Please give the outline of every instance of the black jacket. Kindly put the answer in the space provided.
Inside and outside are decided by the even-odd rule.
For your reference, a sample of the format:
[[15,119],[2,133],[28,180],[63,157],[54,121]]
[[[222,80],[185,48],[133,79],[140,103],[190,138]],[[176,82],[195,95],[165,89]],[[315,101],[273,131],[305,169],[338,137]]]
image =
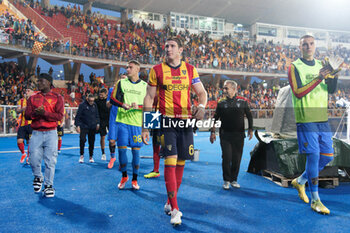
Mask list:
[[96,99],[95,102],[97,105],[98,110],[101,124],[104,123],[106,123],[108,125],[109,120],[110,108],[107,107],[106,102],[107,102],[106,99]]
[[100,120],[98,110],[96,103],[92,104],[94,105],[89,105],[89,103],[85,100],[84,102],[80,104],[75,118],[75,126],[80,126],[80,128],[91,129],[92,129],[96,128],[97,124],[100,124]]
[[215,120],[221,120],[220,134],[225,133],[229,133],[238,136],[245,136],[244,116],[246,116],[248,120],[248,128],[252,130],[253,124],[253,119],[249,107],[248,102],[242,97],[236,96],[231,99],[227,97],[223,99],[218,103],[216,111],[214,116]]

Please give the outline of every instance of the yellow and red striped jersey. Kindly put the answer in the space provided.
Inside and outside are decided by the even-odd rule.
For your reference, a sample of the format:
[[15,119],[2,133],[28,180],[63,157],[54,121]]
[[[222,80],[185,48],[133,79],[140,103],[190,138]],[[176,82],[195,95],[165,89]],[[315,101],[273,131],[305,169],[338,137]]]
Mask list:
[[157,87],[158,101],[157,110],[158,108],[162,115],[167,117],[184,119],[191,118],[191,101],[190,94],[191,86],[196,83],[200,82],[199,76],[197,71],[195,67],[189,64],[182,61],[178,67],[171,67],[166,63],[162,63],[154,66],[151,70],[149,76],[149,85]]
[[[25,117],[25,112],[22,112],[19,116],[20,119],[19,126],[25,126],[31,124],[31,120],[26,120]],[[18,102],[18,106],[19,104],[20,108],[23,108],[27,106],[27,100],[24,98],[20,99]]]
[[[67,117],[66,109],[64,107],[64,112],[63,116],[65,116],[61,119],[63,120],[66,116]],[[58,121],[58,126],[60,126],[62,122],[63,121]]]

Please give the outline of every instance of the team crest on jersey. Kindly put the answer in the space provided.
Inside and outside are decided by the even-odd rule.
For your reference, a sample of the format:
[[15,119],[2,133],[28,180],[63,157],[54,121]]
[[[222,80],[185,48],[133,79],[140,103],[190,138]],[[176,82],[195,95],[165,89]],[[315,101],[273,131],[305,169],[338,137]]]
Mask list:
[[48,102],[50,106],[52,105],[53,101],[52,99],[47,99],[47,103]]
[[167,145],[167,148],[170,152],[172,148],[172,147],[171,143],[170,145]]
[[306,143],[305,141],[304,146],[307,147],[308,145],[307,141]]
[[186,75],[187,71],[186,70],[182,70],[183,75]]

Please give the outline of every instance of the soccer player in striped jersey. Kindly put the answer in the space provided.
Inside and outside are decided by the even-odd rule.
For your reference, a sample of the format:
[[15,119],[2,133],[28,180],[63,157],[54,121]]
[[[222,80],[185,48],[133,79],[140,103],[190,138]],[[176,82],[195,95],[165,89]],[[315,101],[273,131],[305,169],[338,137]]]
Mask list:
[[65,119],[67,116],[66,109],[64,109],[64,113],[63,118],[61,121],[58,121],[57,131],[58,137],[58,154],[62,153],[61,152],[62,142],[62,138],[64,135],[64,126],[63,128]]
[[[27,120],[24,115],[25,110],[27,105],[27,100],[28,100],[30,96],[34,94],[34,87],[32,86],[28,86],[25,91],[25,96],[18,102],[18,106],[17,113],[20,114],[19,119],[20,117],[19,128],[17,134],[17,144],[19,149],[22,154],[21,158],[20,159],[20,163],[24,162],[27,156],[27,152],[26,154],[25,151],[24,138],[27,142],[27,144],[29,144],[29,140],[32,133],[32,129],[30,125],[31,124],[31,120]],[[28,157],[27,159],[27,164],[28,162]]]
[[[165,45],[165,62],[154,66],[151,70],[149,76],[149,81],[147,89],[147,94],[144,100],[144,112],[151,111],[154,99],[158,92],[158,104],[157,108],[161,113],[164,124],[171,122],[178,124],[166,129],[161,125],[162,141],[162,149],[165,159],[164,175],[167,192],[168,200],[164,207],[165,212],[171,215],[170,223],[174,225],[180,225],[182,214],[179,210],[177,199],[178,190],[181,184],[184,170],[185,160],[193,158],[194,151],[193,144],[193,132],[192,127],[186,124],[190,118],[200,119],[204,119],[205,108],[207,101],[207,94],[199,78],[198,72],[195,67],[181,60],[183,49],[182,41],[176,37],[167,38]],[[199,102],[198,108],[191,112],[191,104],[190,95],[191,87],[198,96]],[[142,141],[148,145],[149,135],[148,129],[144,128],[142,132]]]

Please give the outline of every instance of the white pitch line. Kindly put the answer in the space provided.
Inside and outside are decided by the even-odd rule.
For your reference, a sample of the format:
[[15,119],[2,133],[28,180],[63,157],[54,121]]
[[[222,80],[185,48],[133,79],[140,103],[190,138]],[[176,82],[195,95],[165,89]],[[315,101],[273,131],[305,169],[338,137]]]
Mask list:
[[[0,151],[0,154],[13,153],[20,153],[20,151],[18,150],[14,151]],[[80,149],[80,147],[69,147],[67,148],[61,148],[61,150],[69,150],[76,149]],[[99,148],[101,147],[99,146],[95,147],[94,148],[94,149]],[[88,149],[88,146],[86,146],[85,149]],[[129,150],[131,150],[131,148],[126,148]]]
[[[0,154],[7,153],[20,153],[20,151],[18,150],[14,151],[0,151]],[[81,147],[69,147],[67,148],[61,148],[61,150],[69,150],[74,149],[78,149]],[[94,148],[100,148],[100,146],[96,147]],[[85,149],[88,149],[88,147],[85,147]]]

